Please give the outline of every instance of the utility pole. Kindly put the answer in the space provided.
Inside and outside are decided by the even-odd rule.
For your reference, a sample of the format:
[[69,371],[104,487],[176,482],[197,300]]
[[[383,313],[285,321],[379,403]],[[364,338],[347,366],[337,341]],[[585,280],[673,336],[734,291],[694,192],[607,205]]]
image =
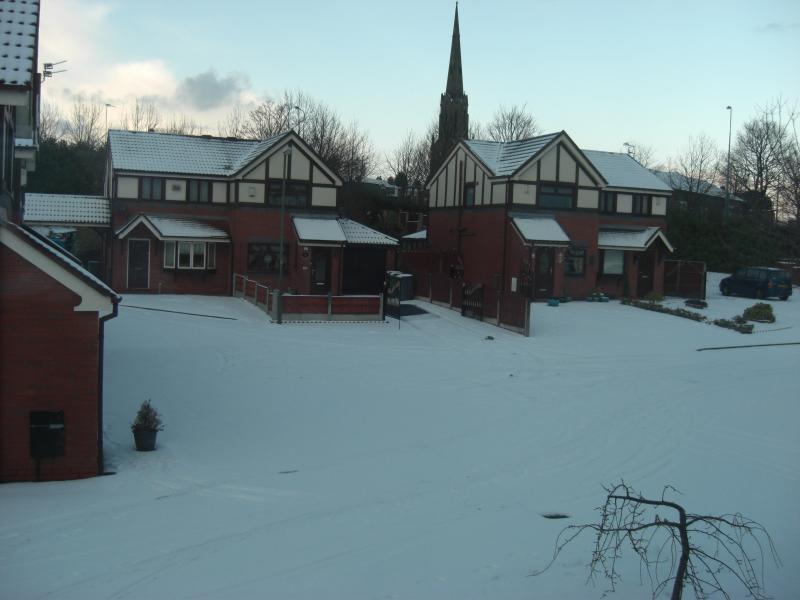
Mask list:
[[731,158],[731,146],[732,124],[732,106],[728,105],[726,109],[729,113],[729,130],[728,151],[727,162],[726,185],[725,210],[726,217],[729,211],[730,199],[730,180]]

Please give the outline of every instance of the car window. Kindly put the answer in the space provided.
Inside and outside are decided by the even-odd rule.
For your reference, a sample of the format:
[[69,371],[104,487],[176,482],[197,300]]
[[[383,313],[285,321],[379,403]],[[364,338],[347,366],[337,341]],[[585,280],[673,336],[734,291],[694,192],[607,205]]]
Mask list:
[[783,283],[788,283],[790,280],[790,276],[788,272],[784,271],[779,271],[771,274],[771,279],[776,282]]
[[735,271],[734,276],[735,279],[744,279],[746,275],[746,269],[742,268],[740,268]]

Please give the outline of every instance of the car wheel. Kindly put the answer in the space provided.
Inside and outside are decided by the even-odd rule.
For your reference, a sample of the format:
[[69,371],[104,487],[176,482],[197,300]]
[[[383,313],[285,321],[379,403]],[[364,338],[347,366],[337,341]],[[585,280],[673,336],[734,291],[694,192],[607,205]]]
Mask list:
[[789,300],[788,299],[788,295],[784,296],[780,296],[780,300],[783,301]]
[[721,291],[724,296],[729,296],[730,294],[730,289],[727,285],[723,285],[725,286],[722,286]]

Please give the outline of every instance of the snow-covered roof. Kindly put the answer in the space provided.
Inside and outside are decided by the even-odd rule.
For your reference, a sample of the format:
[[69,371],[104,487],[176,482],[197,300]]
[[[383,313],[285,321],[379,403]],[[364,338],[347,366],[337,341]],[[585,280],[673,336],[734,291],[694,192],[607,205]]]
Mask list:
[[24,223],[68,224],[75,225],[84,224],[89,225],[110,226],[111,220],[110,201],[106,198],[98,196],[55,194],[26,193],[24,202],[23,219]]
[[341,228],[346,238],[348,244],[376,245],[385,246],[394,246],[398,245],[398,241],[394,238],[353,220],[345,218],[338,219]]
[[510,176],[521,166],[528,161],[539,152],[561,132],[558,132],[517,141],[503,142],[472,140],[466,140],[464,144],[497,176]]
[[193,136],[155,132],[140,132],[116,130],[109,130],[110,150],[114,169],[118,170],[217,176],[230,176],[242,169],[250,162],[289,135],[289,132],[278,134],[264,140],[245,140],[207,136]]
[[521,235],[526,241],[536,243],[540,245],[564,245],[570,243],[570,238],[556,220],[551,216],[532,216],[513,216],[513,223]]
[[299,240],[310,243],[319,242],[339,245],[343,244],[389,246],[395,246],[399,243],[396,239],[348,218],[337,218],[333,216],[294,216],[293,221]]
[[[672,189],[687,191],[691,189],[698,189],[703,191],[699,193],[726,199],[726,191],[710,182],[702,180],[692,180],[688,177],[680,173],[673,171],[662,171],[651,169],[650,171]],[[737,202],[745,202],[742,198],[732,195],[730,199]]]
[[659,227],[630,228],[618,227],[601,227],[598,234],[598,249],[609,249],[640,251],[646,250],[657,239],[661,239],[670,252],[674,251],[673,247]]
[[402,239],[409,240],[423,240],[427,239],[427,228],[404,236],[403,235]]
[[81,279],[103,294],[110,297],[115,303],[122,299],[115,291],[89,271],[84,268],[76,258],[48,239],[25,226],[20,226],[0,219],[0,227],[4,227],[57,262],[71,271]]
[[34,63],[37,43],[39,15],[39,0],[0,0],[0,68],[0,85],[13,86],[27,86],[31,84],[36,67]]
[[608,187],[617,188],[625,188],[671,192],[671,188],[647,169],[630,156],[624,153],[590,150],[583,150],[584,154],[608,182]]
[[121,239],[125,237],[135,228],[141,224],[148,228],[158,240],[188,240],[218,242],[229,242],[228,232],[202,221],[148,214],[139,214],[115,232],[116,236]]

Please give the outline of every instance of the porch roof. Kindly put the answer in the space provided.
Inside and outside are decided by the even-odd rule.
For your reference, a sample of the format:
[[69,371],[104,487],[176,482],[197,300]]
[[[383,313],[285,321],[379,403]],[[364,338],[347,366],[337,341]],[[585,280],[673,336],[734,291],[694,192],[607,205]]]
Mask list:
[[601,227],[598,234],[598,248],[608,250],[646,251],[657,239],[661,240],[671,253],[675,250],[663,232],[659,227],[632,228],[612,227]]
[[293,216],[293,221],[299,240],[304,243],[314,243],[330,245],[360,245],[383,246],[398,246],[397,240],[389,236],[360,223],[347,218],[337,218],[333,216]]
[[130,220],[114,233],[120,239],[125,237],[141,224],[150,230],[157,239],[164,241],[175,241],[186,240],[225,243],[230,241],[228,233],[205,222],[179,218],[149,215],[142,213]]
[[562,246],[570,244],[570,238],[556,220],[551,216],[516,216],[511,219],[515,227],[525,241],[533,243],[542,246]]
[[82,225],[104,227],[109,227],[111,220],[110,200],[101,196],[96,196],[65,194],[26,193],[24,201],[23,222],[27,224],[68,225]]

